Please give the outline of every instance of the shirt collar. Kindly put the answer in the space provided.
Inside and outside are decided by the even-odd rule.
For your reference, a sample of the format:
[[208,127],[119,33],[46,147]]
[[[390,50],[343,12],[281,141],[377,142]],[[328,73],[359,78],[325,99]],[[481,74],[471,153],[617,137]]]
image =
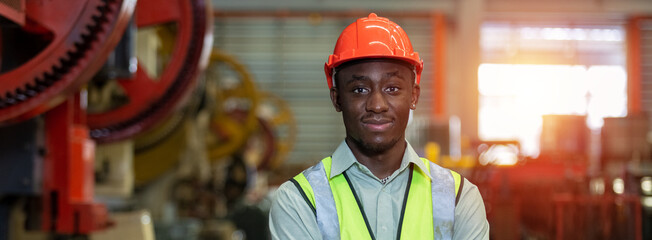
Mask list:
[[[345,141],[342,141],[333,154],[332,157],[331,173],[329,177],[332,178],[344,172],[355,163],[358,162],[357,161],[351,150],[348,146]],[[410,143],[406,141],[407,145],[399,168],[400,171],[404,170],[410,164],[408,163],[413,163],[425,173],[427,177],[431,178],[430,173],[428,169],[424,163],[420,158],[413,148],[411,147]]]

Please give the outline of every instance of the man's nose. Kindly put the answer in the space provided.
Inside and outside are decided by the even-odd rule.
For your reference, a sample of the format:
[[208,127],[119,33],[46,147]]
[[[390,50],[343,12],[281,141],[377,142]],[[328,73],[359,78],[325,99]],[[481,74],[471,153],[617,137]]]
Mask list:
[[372,112],[377,112],[375,113],[383,112],[387,111],[389,107],[388,104],[386,97],[381,90],[375,90],[373,91],[372,91],[367,100],[366,105],[366,110]]

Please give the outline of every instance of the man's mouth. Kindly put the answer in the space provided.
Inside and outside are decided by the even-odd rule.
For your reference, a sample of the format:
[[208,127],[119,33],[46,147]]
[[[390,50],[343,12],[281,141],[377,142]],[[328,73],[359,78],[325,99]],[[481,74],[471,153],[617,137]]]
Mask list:
[[388,119],[367,119],[362,121],[363,126],[368,129],[372,131],[378,131],[378,132],[387,130],[388,129],[393,125],[393,121],[392,121]]

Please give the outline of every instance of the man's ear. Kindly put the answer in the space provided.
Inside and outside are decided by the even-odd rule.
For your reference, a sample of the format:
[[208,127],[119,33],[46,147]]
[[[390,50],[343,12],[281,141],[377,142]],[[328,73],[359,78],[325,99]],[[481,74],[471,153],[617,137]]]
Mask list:
[[419,99],[420,93],[420,86],[417,84],[415,84],[412,89],[412,93],[410,109],[415,110]]
[[338,91],[336,87],[332,87],[330,90],[330,96],[332,103],[334,107],[337,112],[341,112],[341,109],[339,100],[338,95]]

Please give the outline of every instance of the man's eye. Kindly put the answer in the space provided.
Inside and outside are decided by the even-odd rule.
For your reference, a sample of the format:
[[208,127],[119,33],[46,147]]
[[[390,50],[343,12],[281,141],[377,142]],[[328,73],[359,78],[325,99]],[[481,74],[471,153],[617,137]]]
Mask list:
[[353,92],[356,93],[364,93],[368,92],[367,89],[363,88],[354,88]]
[[391,92],[395,92],[399,91],[399,88],[397,87],[388,87],[386,90],[386,91]]

